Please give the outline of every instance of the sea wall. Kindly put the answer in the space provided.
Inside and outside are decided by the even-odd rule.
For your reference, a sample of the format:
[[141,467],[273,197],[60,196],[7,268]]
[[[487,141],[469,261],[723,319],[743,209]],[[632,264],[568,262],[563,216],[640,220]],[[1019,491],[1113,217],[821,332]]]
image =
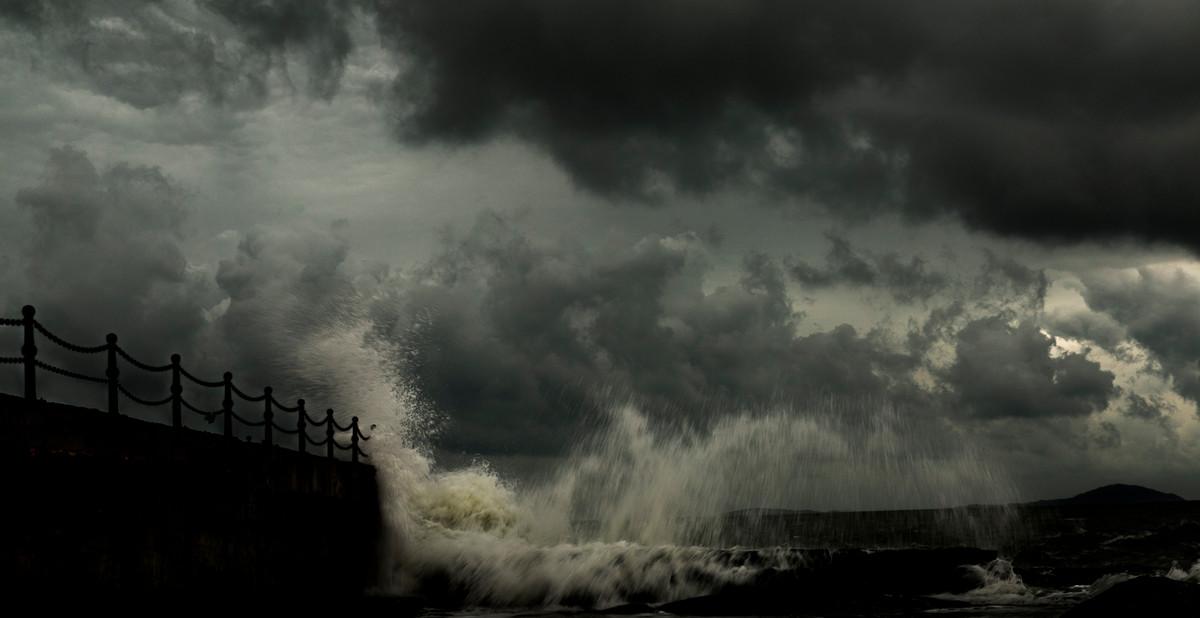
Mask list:
[[0,534],[0,577],[10,589],[214,596],[328,600],[358,597],[376,583],[382,528],[374,467],[235,440],[214,434],[153,423],[81,408],[42,402],[32,405],[17,397],[0,395],[0,475],[4,529]]

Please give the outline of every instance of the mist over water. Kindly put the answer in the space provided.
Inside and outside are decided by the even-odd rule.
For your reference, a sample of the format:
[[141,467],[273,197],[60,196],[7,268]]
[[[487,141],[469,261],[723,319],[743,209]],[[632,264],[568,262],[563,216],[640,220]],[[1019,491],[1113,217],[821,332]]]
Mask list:
[[[927,425],[907,421],[904,412],[879,402],[829,400],[817,406],[728,413],[705,428],[656,427],[636,405],[615,400],[594,434],[585,438],[546,480],[530,487],[515,488],[482,461],[464,469],[440,470],[426,447],[431,420],[414,412],[387,367],[385,350],[367,343],[367,326],[317,333],[297,366],[312,368],[310,378],[328,380],[337,409],[358,411],[364,425],[376,425],[367,450],[379,473],[390,536],[384,567],[389,591],[451,600],[469,606],[526,607],[615,605],[626,601],[660,602],[702,595],[726,585],[745,581],[764,569],[794,567],[805,558],[787,547],[731,548],[725,543],[724,514],[744,509],[864,510],[951,507],[974,503],[1008,503],[1017,498],[1010,483],[962,436],[934,436]],[[339,366],[331,377],[328,364]]]
[[643,543],[719,542],[718,531],[710,527],[714,518],[739,509],[880,510],[951,507],[974,503],[1008,503],[1017,497],[1011,485],[964,440],[933,439],[927,426],[907,423],[902,413],[892,406],[866,400],[847,402],[829,400],[810,407],[726,414],[705,429],[655,429],[633,404],[613,404],[606,427],[569,457],[553,482],[529,496],[541,512],[569,515],[571,521],[592,523],[586,535],[608,541],[627,540]]

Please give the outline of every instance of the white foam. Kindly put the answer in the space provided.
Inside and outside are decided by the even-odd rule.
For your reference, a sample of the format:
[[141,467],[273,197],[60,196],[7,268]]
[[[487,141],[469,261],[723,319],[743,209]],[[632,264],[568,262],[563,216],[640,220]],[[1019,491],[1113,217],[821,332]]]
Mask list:
[[[613,405],[604,427],[570,456],[547,484],[521,492],[510,487],[484,463],[454,471],[438,471],[425,448],[425,431],[435,423],[414,414],[386,368],[388,351],[366,343],[369,330],[363,323],[318,334],[300,348],[308,351],[300,364],[331,387],[337,409],[358,410],[364,426],[376,425],[368,450],[381,480],[390,534],[388,588],[399,593],[444,593],[467,605],[541,607],[560,605],[609,605],[633,600],[659,602],[704,594],[726,584],[744,581],[763,567],[789,568],[796,555],[783,551],[762,553],[750,566],[720,549],[686,545],[724,511],[752,507],[843,509],[953,506],[970,502],[1006,502],[1012,495],[1009,485],[961,440],[938,444],[911,426],[897,409],[871,404],[730,414],[717,419],[710,429],[655,429],[649,419],[633,405]],[[582,531],[572,523],[581,519],[596,523]]]
[[937,598],[962,601],[980,605],[1025,605],[1038,603],[1039,599],[1030,588],[1026,586],[1021,577],[1013,569],[1011,562],[1002,558],[998,558],[985,565],[964,565],[968,575],[978,582],[978,587],[961,594],[945,594],[933,595]]
[[1165,576],[1174,580],[1196,583],[1200,583],[1200,561],[1197,561],[1186,570],[1173,564]]

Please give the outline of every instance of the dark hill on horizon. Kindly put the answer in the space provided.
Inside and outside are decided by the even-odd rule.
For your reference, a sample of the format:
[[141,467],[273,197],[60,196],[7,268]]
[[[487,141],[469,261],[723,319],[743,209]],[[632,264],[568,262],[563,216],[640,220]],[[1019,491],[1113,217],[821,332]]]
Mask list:
[[1142,486],[1123,484],[1111,484],[1088,491],[1069,498],[1065,498],[1035,501],[1030,504],[1037,505],[1106,505],[1129,504],[1142,504],[1172,502],[1184,502],[1185,499],[1175,494],[1162,492]]
[[[1119,505],[1188,502],[1186,499],[1176,494],[1163,492],[1143,486],[1117,483],[1103,486],[1066,498],[1047,499],[1013,504],[1009,506],[1029,505],[1034,506],[1091,505]],[[961,508],[977,508],[993,506],[1005,506],[998,504],[969,504],[956,507],[905,509],[867,509],[858,511],[852,510],[820,510],[758,507],[732,510],[724,513],[723,517],[734,518],[776,517],[794,515],[815,515],[825,513],[880,513],[917,510],[939,510]]]
[[[1021,551],[1024,564],[1045,566],[1046,570],[1037,577],[1050,577],[1057,567],[1054,556],[1035,554],[1051,544],[1082,561],[1084,554],[1101,562],[1116,560],[1112,552],[1132,551],[1137,544],[1154,547],[1146,561],[1163,557],[1163,538],[1184,539],[1174,560],[1195,562],[1193,542],[1200,542],[1200,527],[1189,524],[1180,529],[1179,521],[1200,521],[1200,501],[1189,501],[1177,495],[1135,485],[1114,483],[1062,499],[1002,504],[974,504],[945,508],[857,511],[804,511],[776,508],[741,509],[723,514],[714,530],[697,525],[697,537],[688,541],[698,545],[761,547],[773,546],[808,547],[1003,547],[1014,552]],[[1107,564],[1096,563],[1086,575],[1093,581],[1106,573]],[[1156,562],[1138,565],[1148,573],[1163,567]]]

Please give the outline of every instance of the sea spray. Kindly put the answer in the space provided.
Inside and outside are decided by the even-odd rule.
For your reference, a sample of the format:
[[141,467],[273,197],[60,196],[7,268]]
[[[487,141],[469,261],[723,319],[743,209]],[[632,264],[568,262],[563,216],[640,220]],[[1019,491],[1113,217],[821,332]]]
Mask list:
[[[645,415],[631,404],[613,405],[607,425],[565,460],[557,477],[525,497],[539,513],[567,515],[577,524],[575,540],[625,540],[647,543],[745,544],[753,535],[741,534],[739,539],[728,539],[727,513],[779,509],[826,511],[948,509],[930,513],[929,519],[943,530],[955,529],[960,543],[994,547],[1011,514],[1004,506],[988,510],[953,508],[969,504],[1006,504],[1017,500],[1013,486],[963,437],[950,441],[930,438],[928,427],[909,421],[901,411],[889,405],[864,400],[851,407],[837,401],[809,407],[740,412],[718,417],[707,429],[681,428],[654,430]],[[800,539],[777,539],[771,542],[804,542]]]
[[796,509],[886,509],[954,506],[970,502],[1008,502],[1012,488],[965,439],[934,440],[927,429],[894,407],[873,402],[831,402],[817,406],[734,412],[718,417],[707,427],[656,427],[636,405],[618,401],[606,409],[607,422],[563,460],[558,472],[536,488],[514,489],[483,462],[459,470],[438,470],[427,447],[431,419],[416,413],[388,368],[387,349],[372,341],[369,327],[362,325],[312,334],[297,362],[302,379],[326,385],[338,410],[356,410],[363,425],[376,427],[368,449],[381,481],[390,535],[385,576],[389,589],[452,604],[506,607],[599,606],[631,601],[661,602],[699,595],[748,581],[763,570],[795,568],[802,554],[782,548],[764,551],[722,549],[726,512],[765,507]]
[[965,576],[977,584],[975,588],[960,594],[941,594],[935,596],[945,599],[969,602],[973,604],[990,604],[1023,605],[1035,603],[1040,600],[1015,571],[1011,562],[1007,559],[999,558],[984,565],[964,565]]
[[668,545],[646,545],[628,542],[549,542],[551,527],[541,527],[538,521],[562,521],[560,514],[535,511],[485,465],[444,472],[434,471],[427,460],[413,457],[415,450],[391,444],[383,457],[389,462],[379,470],[388,490],[388,518],[396,532],[392,549],[391,582],[396,592],[419,594],[437,603],[503,607],[602,606],[634,600],[663,601],[694,596],[746,580],[760,568],[737,563],[726,551],[711,548]]
[[1200,583],[1200,561],[1196,561],[1187,569],[1180,568],[1177,564],[1173,564],[1164,576],[1174,580],[1196,583]]

